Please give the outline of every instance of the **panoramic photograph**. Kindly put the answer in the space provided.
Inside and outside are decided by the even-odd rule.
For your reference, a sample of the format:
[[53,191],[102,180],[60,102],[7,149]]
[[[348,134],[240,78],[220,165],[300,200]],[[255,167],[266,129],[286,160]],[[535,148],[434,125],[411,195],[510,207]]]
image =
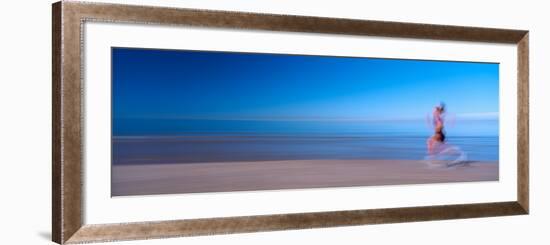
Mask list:
[[173,50],[112,47],[111,52],[112,63],[111,150],[111,196],[119,196],[272,190],[447,183],[499,180],[499,63],[492,63],[283,54],[188,50]]

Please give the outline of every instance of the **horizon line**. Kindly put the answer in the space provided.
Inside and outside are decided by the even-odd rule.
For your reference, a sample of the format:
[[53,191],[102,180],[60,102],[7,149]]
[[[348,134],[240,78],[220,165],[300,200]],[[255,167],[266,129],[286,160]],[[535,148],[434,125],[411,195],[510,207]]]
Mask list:
[[[302,121],[337,122],[387,122],[410,121],[426,120],[426,117],[414,117],[392,118],[341,118],[319,117],[242,117],[238,118],[234,117],[197,117],[175,116],[123,116],[121,117],[113,117],[113,119],[158,119],[181,120],[199,120],[222,121],[279,121],[283,122],[286,121],[294,121],[298,122]],[[480,113],[463,113],[450,115],[457,120],[499,120],[499,112],[482,112]]]

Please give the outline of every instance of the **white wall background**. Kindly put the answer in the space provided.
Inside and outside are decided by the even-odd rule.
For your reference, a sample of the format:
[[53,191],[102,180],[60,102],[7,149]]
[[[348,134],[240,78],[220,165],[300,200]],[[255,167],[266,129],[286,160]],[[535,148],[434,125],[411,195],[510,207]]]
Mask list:
[[[544,1],[448,1],[426,0],[404,1],[390,0],[369,2],[345,0],[332,1],[280,0],[248,1],[244,0],[236,1],[196,0],[190,1],[160,0],[102,1],[98,2],[109,2],[272,13],[309,15],[381,20],[523,29],[530,29],[531,61],[531,214],[527,216],[506,217],[365,226],[213,236],[113,243],[114,244],[273,244],[290,243],[351,244],[399,244],[403,243],[442,244],[548,244],[550,240],[547,232],[550,221],[550,176],[549,157],[545,152],[549,147],[545,139],[549,137],[550,111],[546,106],[550,104],[550,68],[550,25],[543,23],[550,21]],[[2,200],[0,206],[0,244],[50,244],[51,153],[51,2],[42,0],[4,2],[0,11],[0,165],[0,194]]]

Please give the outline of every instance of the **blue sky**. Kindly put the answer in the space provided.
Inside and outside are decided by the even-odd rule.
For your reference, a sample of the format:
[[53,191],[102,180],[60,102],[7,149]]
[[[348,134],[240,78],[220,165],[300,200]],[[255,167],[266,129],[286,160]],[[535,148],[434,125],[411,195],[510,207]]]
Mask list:
[[144,118],[152,119],[265,120],[318,120],[400,120],[424,118],[440,100],[445,102],[449,111],[459,116],[474,118],[493,118],[498,116],[498,64],[482,63],[338,57],[242,53],[112,48],[112,75],[113,115],[114,121]]

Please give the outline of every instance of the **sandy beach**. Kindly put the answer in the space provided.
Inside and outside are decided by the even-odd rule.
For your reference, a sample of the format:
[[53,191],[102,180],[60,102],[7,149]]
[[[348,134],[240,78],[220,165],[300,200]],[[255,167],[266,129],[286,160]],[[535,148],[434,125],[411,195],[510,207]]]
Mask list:
[[211,163],[157,164],[113,165],[112,170],[112,196],[188,193],[238,191],[289,189],[331,187],[417,184],[480,181],[498,181],[498,162],[471,162],[464,166],[458,166],[450,168],[438,166],[431,166],[420,160],[286,160],[281,161],[231,162]]

